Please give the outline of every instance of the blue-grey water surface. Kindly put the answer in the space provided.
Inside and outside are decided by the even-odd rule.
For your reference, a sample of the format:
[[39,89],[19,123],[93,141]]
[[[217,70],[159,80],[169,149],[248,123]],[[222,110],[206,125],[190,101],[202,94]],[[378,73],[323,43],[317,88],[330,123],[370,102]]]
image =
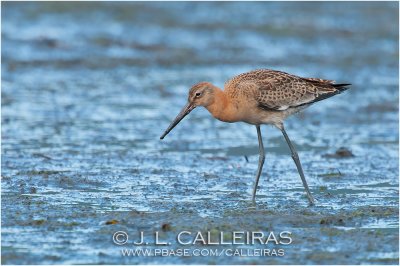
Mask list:
[[[2,229],[1,240],[3,264],[297,264],[397,264],[399,258],[398,107],[399,53],[398,2],[130,2],[40,2],[3,2],[1,12],[2,97],[1,216]],[[200,81],[209,81],[221,87],[232,76],[257,68],[271,68],[306,77],[317,77],[353,84],[347,92],[316,104],[286,121],[286,130],[298,149],[308,182],[317,201],[316,207],[308,207],[303,187],[285,142],[279,131],[271,126],[262,126],[266,154],[266,160],[255,207],[251,203],[251,192],[258,161],[258,146],[255,127],[242,123],[229,124],[214,120],[205,109],[194,110],[161,142],[159,137],[185,103],[190,86]],[[183,246],[176,242],[176,235],[183,230],[209,232],[215,235],[235,231],[292,232],[293,243],[286,246],[241,245],[244,250],[284,248],[285,256],[121,256],[122,248],[138,248],[131,244],[141,230],[150,235],[160,231],[162,240],[171,241],[170,249],[240,248],[232,245],[204,246],[199,244]],[[126,246],[113,244],[112,237],[115,231],[125,231],[131,236]],[[341,146],[352,152],[352,157],[333,156]],[[152,250],[161,247],[151,244],[141,248]]]

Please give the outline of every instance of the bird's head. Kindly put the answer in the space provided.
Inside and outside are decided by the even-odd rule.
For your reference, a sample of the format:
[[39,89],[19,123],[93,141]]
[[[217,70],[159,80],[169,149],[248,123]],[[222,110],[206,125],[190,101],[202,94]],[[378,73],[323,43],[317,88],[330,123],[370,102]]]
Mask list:
[[196,107],[198,106],[202,106],[206,107],[214,102],[214,92],[215,86],[208,82],[201,82],[196,84],[190,89],[188,97],[188,102],[192,105]]
[[209,82],[200,82],[191,87],[188,97],[188,102],[177,116],[159,139],[163,139],[180,121],[194,109],[199,106],[207,107],[214,102],[214,93],[217,88]]

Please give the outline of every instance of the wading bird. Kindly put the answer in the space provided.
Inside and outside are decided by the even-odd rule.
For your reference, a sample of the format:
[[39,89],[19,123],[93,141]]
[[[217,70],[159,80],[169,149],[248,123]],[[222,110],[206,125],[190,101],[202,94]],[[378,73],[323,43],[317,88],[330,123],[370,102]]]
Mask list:
[[306,192],[310,205],[314,205],[314,200],[311,194],[296,150],[289,138],[285,130],[283,123],[287,117],[300,111],[312,104],[340,93],[346,90],[350,84],[335,84],[334,81],[315,78],[304,78],[283,72],[265,69],[261,69],[241,74],[226,82],[223,90],[208,82],[201,82],[194,85],[189,91],[188,102],[159,139],[162,139],[187,115],[195,108],[199,106],[203,106],[217,119],[224,122],[244,122],[256,126],[259,146],[259,157],[258,168],[254,185],[252,197],[254,203],[259,180],[265,159],[265,153],[260,129],[260,125],[265,124],[273,125],[281,131],[291,151],[292,157],[296,166]]

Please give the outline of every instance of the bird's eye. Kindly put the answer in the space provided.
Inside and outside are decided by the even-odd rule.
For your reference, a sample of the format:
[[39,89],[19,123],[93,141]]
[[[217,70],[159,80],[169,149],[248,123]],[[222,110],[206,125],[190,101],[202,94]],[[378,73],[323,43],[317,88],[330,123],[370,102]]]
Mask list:
[[199,97],[203,94],[201,92],[197,92],[195,95],[197,97]]

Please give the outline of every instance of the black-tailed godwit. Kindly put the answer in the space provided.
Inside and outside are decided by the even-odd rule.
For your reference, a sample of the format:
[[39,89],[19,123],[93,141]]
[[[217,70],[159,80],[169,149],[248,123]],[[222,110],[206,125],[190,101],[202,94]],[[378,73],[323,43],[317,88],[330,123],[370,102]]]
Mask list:
[[273,70],[263,69],[244,73],[234,77],[224,84],[224,91],[208,82],[201,82],[194,85],[189,91],[188,102],[160,138],[162,139],[187,115],[195,108],[199,106],[203,106],[217,119],[224,122],[245,122],[256,126],[259,145],[259,163],[253,190],[252,199],[254,203],[260,176],[265,159],[265,153],[260,129],[260,125],[265,124],[271,124],[278,128],[282,133],[291,151],[293,159],[295,163],[303,184],[310,204],[314,205],[314,200],[311,194],[296,150],[289,138],[285,130],[283,123],[287,117],[298,112],[303,109],[316,102],[330,97],[340,93],[346,90],[350,84],[335,84],[334,81],[315,78],[304,78],[283,72]]

